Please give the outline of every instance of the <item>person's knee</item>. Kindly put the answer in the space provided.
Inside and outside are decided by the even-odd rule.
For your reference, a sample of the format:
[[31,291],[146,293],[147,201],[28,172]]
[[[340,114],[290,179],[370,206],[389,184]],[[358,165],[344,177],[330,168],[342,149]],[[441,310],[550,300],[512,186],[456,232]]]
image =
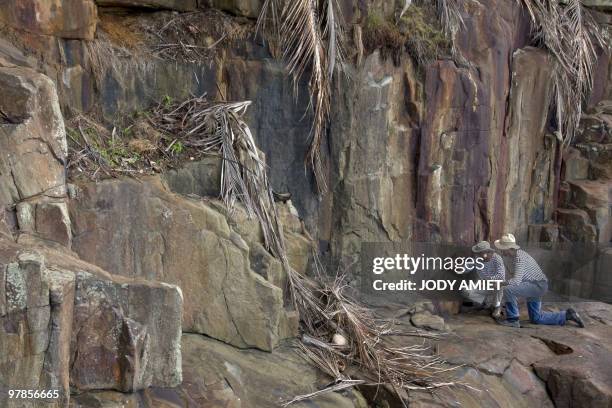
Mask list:
[[534,324],[538,324],[542,323],[543,320],[542,313],[538,311],[529,311],[529,314],[530,322]]
[[538,314],[536,315],[534,315],[530,316],[530,322],[534,324],[540,324],[542,320],[540,315]]

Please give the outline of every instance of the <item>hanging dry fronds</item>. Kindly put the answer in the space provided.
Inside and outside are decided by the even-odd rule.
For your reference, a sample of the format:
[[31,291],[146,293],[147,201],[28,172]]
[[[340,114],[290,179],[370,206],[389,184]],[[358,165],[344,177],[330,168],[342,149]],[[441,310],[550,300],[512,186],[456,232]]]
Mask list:
[[284,244],[282,238],[282,228],[279,222],[272,193],[267,176],[266,166],[249,128],[242,118],[251,101],[211,103],[204,97],[190,99],[179,104],[159,104],[152,112],[151,120],[157,129],[172,137],[184,147],[208,153],[217,154],[222,158],[221,187],[221,197],[230,211],[235,208],[237,202],[243,203],[249,216],[256,216],[262,227],[266,247],[275,253],[284,254]]
[[587,101],[593,86],[593,72],[597,59],[596,47],[604,47],[606,43],[604,34],[580,0],[569,0],[562,4],[556,1],[540,0],[518,0],[524,5],[528,12],[534,25],[533,38],[540,45],[548,50],[554,58],[553,81],[554,103],[559,132],[562,136],[564,146],[570,145],[577,130],[582,112],[582,104]]
[[445,35],[454,43],[457,32],[464,26],[464,21],[460,12],[461,8],[460,4],[461,0],[435,0],[435,3],[439,20]]
[[310,70],[309,90],[310,96],[309,109],[312,110],[313,120],[310,136],[311,140],[305,161],[314,172],[319,193],[327,191],[324,168],[321,157],[321,146],[329,118],[331,101],[331,84],[336,64],[342,62],[342,49],[343,35],[338,6],[335,0],[266,0],[258,21],[258,27],[269,22],[281,49],[281,54],[293,79],[295,93],[297,94],[299,81],[306,71]]

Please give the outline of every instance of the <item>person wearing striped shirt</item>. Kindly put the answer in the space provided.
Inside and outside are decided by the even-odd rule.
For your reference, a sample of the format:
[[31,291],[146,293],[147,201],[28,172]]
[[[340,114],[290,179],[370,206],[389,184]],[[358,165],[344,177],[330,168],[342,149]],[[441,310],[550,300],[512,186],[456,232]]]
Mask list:
[[[473,255],[482,258],[484,266],[480,269],[476,268],[471,269],[470,272],[475,270],[480,280],[498,280],[505,281],[505,269],[503,261],[500,255],[495,252],[487,241],[481,241],[472,247],[472,251]],[[497,290],[493,291],[487,290],[464,290],[462,295],[470,301],[483,307],[492,306],[493,310],[492,315],[495,318],[499,317],[501,313],[502,290]]]
[[573,321],[580,327],[584,327],[582,320],[576,311],[572,308],[558,312],[546,312],[541,310],[541,299],[548,289],[548,279],[533,257],[519,247],[516,243],[515,237],[511,234],[504,234],[500,239],[495,241],[495,245],[504,254],[514,259],[514,275],[503,288],[503,294],[506,304],[506,320],[497,320],[500,324],[513,327],[520,327],[518,299],[524,297],[527,301],[528,312],[531,323],[549,325],[565,325],[567,321]]

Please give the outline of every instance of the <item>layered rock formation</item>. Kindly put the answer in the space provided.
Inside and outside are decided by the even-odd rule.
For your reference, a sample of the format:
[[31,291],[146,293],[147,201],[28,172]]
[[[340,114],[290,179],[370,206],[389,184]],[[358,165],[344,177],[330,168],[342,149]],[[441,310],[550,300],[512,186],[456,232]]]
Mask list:
[[[128,179],[66,185],[66,134],[53,81],[29,68],[10,67],[0,69],[1,84],[11,98],[2,101],[0,132],[2,147],[2,234],[0,238],[0,304],[2,360],[0,382],[3,389],[58,389],[60,398],[25,401],[20,406],[67,406],[72,392],[78,405],[100,391],[134,392],[152,387],[167,388],[182,384],[181,332],[202,333],[238,347],[255,347],[269,351],[276,347],[281,339],[297,335],[297,313],[285,308],[285,276],[280,263],[265,250],[260,225],[239,208],[231,215],[220,200],[204,196],[218,196],[220,160],[195,162],[181,170],[139,180]],[[312,246],[290,201],[278,210],[287,226],[288,257],[296,270],[305,273]],[[2,405],[14,405],[3,392]]]
[[[183,322],[183,330],[205,334],[239,347],[255,347],[266,350],[274,348],[280,339],[294,334],[294,330],[287,331],[288,324],[296,325],[295,316],[284,310],[282,289],[251,269],[249,243],[264,243],[256,220],[244,223],[240,234],[230,227],[227,218],[211,204],[170,193],[158,177],[141,180],[112,180],[80,186],[77,199],[71,201],[71,216],[74,231],[73,250],[86,260],[100,266],[113,273],[172,283],[182,288],[185,300]],[[298,242],[304,246],[302,253],[308,254],[308,242],[303,239]]]
[[[310,127],[307,82],[300,83],[296,102],[282,62],[274,59],[263,40],[249,35],[225,41],[205,30],[219,19],[227,19],[251,33],[261,0],[202,1],[146,0],[0,1],[0,127],[0,404],[4,406],[188,406],[267,407],[319,388],[328,382],[290,350],[286,339],[297,335],[298,317],[287,300],[286,277],[280,264],[265,248],[260,227],[239,208],[231,214],[219,199],[220,161],[216,158],[193,161],[160,175],[89,182],[81,179],[66,182],[67,145],[63,119],[81,111],[114,126],[127,114],[140,111],[164,97],[179,99],[206,92],[212,99],[253,100],[248,122],[265,156],[275,191],[291,193],[291,201],[279,205],[292,267],[306,274],[313,246],[328,254],[329,265],[355,260],[362,242],[423,241],[470,243],[512,230],[522,241],[609,243],[612,236],[610,216],[612,63],[602,51],[595,79],[595,87],[575,145],[561,153],[549,111],[551,80],[550,56],[529,42],[530,18],[515,0],[462,1],[464,24],[454,42],[465,63],[443,58],[420,67],[402,50],[394,59],[375,49],[351,55],[335,87],[331,122],[324,147],[331,193],[319,198],[303,163]],[[501,406],[599,406],[609,406],[609,308],[599,304],[581,304],[591,328],[583,331],[529,328],[518,333],[499,329],[483,316],[442,318],[432,308],[403,316],[405,326],[455,332],[436,346],[451,364],[464,364],[457,377],[470,386],[487,388],[487,396],[467,388],[446,389],[436,394],[411,393],[411,405]],[[180,18],[184,11],[207,10],[212,7],[230,14],[204,14],[192,28],[199,46],[215,50],[208,60],[153,58],[146,27]],[[341,1],[348,31],[365,29],[372,14],[393,15],[404,1]],[[386,393],[365,389],[329,394],[301,405],[325,407],[366,407],[363,395],[380,406],[399,404]],[[604,250],[578,293],[610,301],[609,250]],[[6,401],[5,389],[59,389],[61,398],[45,401]],[[364,51],[356,36],[353,48]],[[597,18],[609,25],[609,14]]]

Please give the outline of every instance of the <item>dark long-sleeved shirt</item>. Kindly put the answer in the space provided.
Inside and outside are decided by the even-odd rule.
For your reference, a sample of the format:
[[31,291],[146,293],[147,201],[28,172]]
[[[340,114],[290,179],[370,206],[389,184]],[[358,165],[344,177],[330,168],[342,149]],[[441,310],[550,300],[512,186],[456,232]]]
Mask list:
[[524,281],[546,281],[547,277],[542,270],[533,257],[532,257],[526,252],[518,248],[514,262],[514,277],[508,281],[510,285],[516,285]]
[[477,272],[481,279],[496,280],[505,280],[505,267],[502,259],[500,255],[496,253],[493,253],[490,260],[484,263],[483,269],[476,269]]

